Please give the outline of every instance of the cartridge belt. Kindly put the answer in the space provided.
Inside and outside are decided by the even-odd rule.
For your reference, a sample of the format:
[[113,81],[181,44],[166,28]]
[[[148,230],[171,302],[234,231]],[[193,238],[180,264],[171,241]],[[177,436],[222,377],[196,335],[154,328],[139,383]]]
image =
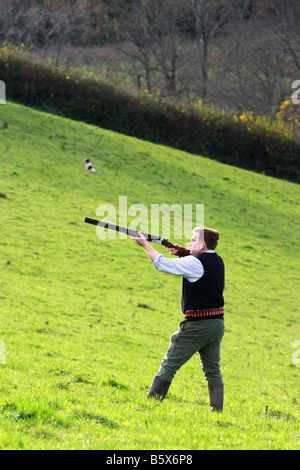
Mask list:
[[219,318],[223,318],[224,314],[224,308],[208,308],[206,309],[198,309],[186,310],[185,313],[185,318],[188,319],[198,319]]

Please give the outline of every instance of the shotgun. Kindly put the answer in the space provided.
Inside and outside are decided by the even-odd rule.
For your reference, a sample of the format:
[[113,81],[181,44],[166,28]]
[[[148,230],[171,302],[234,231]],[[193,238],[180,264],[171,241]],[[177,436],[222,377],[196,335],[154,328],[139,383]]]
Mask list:
[[[177,251],[176,256],[182,257],[190,255],[190,250],[185,249],[185,248],[180,246],[176,246],[166,239],[161,237],[142,232],[141,232],[144,237],[150,242],[154,242],[155,243],[160,244],[167,248],[174,248],[179,251]],[[127,234],[133,237],[138,237],[138,231],[125,227],[94,219],[86,217],[85,222],[90,224],[117,231]]]

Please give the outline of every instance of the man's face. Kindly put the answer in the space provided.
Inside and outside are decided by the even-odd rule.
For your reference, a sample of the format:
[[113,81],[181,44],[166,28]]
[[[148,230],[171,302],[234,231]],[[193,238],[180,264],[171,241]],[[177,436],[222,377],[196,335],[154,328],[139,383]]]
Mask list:
[[206,249],[205,242],[203,241],[199,241],[199,234],[196,232],[194,232],[190,242],[189,244],[190,250],[190,254],[192,255],[196,255],[200,253]]

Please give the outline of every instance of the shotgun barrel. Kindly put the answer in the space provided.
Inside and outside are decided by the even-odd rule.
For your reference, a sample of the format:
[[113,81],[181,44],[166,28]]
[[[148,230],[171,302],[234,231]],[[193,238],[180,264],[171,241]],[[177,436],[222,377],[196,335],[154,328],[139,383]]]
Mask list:
[[[190,251],[180,246],[178,247],[166,239],[158,236],[143,232],[139,232],[148,240],[146,241],[157,243],[162,245],[168,248],[174,248],[179,251],[177,251],[176,256],[182,257],[190,255]],[[85,222],[94,225],[124,233],[133,237],[138,237],[138,231],[125,227],[91,218],[85,217]]]

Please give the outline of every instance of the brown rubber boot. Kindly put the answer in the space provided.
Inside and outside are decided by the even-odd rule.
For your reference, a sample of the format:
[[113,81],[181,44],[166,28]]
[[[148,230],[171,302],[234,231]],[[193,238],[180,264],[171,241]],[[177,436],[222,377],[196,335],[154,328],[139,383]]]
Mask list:
[[172,383],[168,382],[163,379],[156,376],[155,376],[151,386],[148,394],[148,398],[149,398],[153,397],[162,401],[165,397],[171,384]]
[[210,401],[211,410],[214,411],[222,412],[223,408],[223,401],[224,389],[223,384],[208,384],[208,386]]

